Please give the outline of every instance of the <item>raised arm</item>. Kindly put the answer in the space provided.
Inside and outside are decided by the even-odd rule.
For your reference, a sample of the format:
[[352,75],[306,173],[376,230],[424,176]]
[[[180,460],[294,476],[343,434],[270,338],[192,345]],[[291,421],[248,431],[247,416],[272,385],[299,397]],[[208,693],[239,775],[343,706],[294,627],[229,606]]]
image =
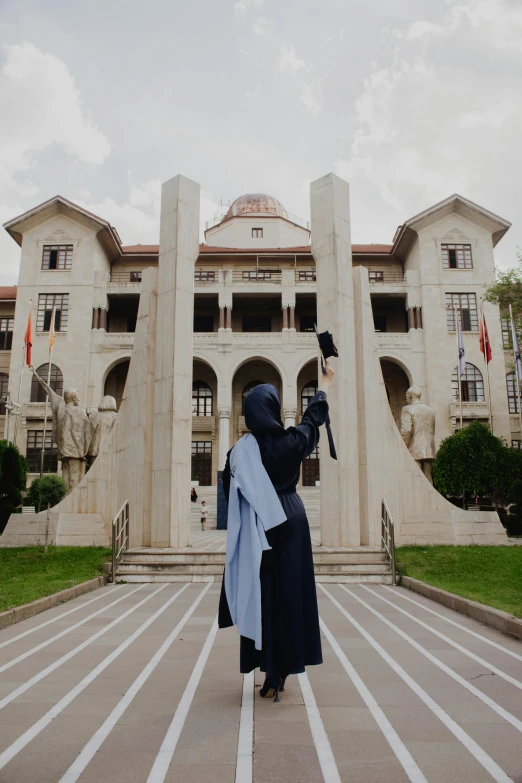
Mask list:
[[35,369],[31,365],[31,370],[34,376],[42,387],[46,393],[50,398],[51,402],[55,401],[60,399],[59,395],[57,395],[43,379],[36,373]]

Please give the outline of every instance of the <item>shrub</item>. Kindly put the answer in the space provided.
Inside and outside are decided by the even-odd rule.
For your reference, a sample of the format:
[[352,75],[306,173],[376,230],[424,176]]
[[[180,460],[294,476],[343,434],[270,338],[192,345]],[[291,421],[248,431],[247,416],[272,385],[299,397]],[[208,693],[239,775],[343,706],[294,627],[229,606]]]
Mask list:
[[28,469],[27,461],[20,453],[16,446],[1,439],[0,444],[0,533],[2,532],[11,514],[18,512],[22,501],[21,492],[25,489]]
[[66,485],[62,478],[54,475],[46,475],[39,478],[35,478],[31,485],[28,495],[31,504],[38,510],[46,509],[48,504],[52,507],[61,501],[66,496]]
[[509,513],[503,521],[509,535],[522,535],[522,480],[518,479],[511,486],[508,498],[511,504],[509,507]]

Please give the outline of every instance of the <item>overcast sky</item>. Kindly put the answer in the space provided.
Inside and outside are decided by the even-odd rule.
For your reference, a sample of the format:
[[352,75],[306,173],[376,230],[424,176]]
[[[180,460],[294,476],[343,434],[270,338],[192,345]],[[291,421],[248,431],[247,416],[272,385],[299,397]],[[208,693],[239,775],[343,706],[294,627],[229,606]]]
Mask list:
[[[522,245],[521,192],[522,134],[522,0],[279,0],[73,0],[0,0],[0,224],[58,193],[113,222],[125,244],[158,242],[159,184],[179,172],[201,183],[203,220],[212,218],[217,206],[247,192],[266,191],[279,199],[290,212],[309,218],[309,182],[332,170],[351,182],[352,237],[354,242],[390,242],[397,226],[412,215],[457,191],[514,223],[495,251],[499,266],[514,265],[518,246]],[[19,247],[0,229],[0,285],[17,281]]]

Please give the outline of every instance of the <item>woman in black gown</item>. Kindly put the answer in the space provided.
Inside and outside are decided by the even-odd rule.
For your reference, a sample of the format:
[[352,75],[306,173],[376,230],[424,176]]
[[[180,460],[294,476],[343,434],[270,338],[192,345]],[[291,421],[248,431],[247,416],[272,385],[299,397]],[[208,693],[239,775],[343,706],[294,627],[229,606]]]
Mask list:
[[[261,690],[261,696],[276,696],[283,689],[287,675],[305,672],[305,666],[322,664],[322,655],[310,532],[306,513],[301,499],[296,491],[302,461],[313,452],[319,441],[319,427],[326,422],[328,414],[326,395],[334,371],[326,364],[327,375],[320,378],[320,389],[310,402],[298,426],[285,429],[281,421],[279,396],[275,387],[265,384],[255,387],[245,399],[245,421],[258,443],[263,464],[274,486],[287,517],[287,521],[267,532],[267,538],[272,549],[264,553],[260,571],[263,637],[261,650],[256,650],[253,640],[241,636],[240,653],[240,672],[247,673],[258,667],[266,674],[265,684]],[[219,627],[224,628],[232,625],[223,582],[219,610]],[[227,501],[230,487],[230,470],[229,453],[223,475],[223,485]]]

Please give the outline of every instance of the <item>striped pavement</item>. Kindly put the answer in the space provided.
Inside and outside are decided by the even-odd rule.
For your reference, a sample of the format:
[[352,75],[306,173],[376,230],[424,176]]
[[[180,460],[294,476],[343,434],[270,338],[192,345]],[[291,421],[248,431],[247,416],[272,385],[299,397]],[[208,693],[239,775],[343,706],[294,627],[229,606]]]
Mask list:
[[238,672],[238,639],[235,629],[218,630],[216,621],[219,587],[219,583],[114,585],[88,594],[0,632],[0,783],[287,783],[474,783],[522,781],[522,643],[404,589],[382,585],[318,585],[324,664],[289,679],[279,704],[259,698],[260,672],[242,677]]

